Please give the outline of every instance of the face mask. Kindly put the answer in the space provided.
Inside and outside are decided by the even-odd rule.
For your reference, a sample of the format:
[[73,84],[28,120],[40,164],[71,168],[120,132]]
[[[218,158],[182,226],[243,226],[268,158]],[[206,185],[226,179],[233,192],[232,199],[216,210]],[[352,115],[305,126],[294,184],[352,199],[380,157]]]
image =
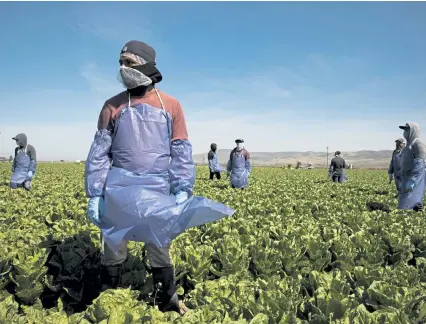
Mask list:
[[237,143],[237,149],[240,150],[244,149],[244,147],[243,143]]
[[133,89],[140,86],[147,86],[151,84],[152,84],[152,80],[144,74],[134,68],[127,67],[125,66],[121,66],[119,72],[119,80],[123,85],[126,89]]

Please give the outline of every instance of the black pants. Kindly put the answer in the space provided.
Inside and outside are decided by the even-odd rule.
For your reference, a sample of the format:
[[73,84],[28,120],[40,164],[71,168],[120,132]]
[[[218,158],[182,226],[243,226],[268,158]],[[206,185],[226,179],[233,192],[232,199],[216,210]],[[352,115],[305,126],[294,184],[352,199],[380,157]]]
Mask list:
[[343,181],[343,176],[333,176],[333,182],[337,182],[342,183]]
[[221,175],[220,172],[214,172],[210,171],[210,180],[213,180],[215,175],[217,176],[215,177],[219,180],[221,179]]

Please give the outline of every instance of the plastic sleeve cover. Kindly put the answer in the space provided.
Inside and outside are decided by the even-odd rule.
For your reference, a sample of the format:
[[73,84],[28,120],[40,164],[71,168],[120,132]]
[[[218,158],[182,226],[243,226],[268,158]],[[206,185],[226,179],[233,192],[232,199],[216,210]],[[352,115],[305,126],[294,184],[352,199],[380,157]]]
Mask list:
[[109,154],[112,140],[110,131],[104,129],[96,131],[95,137],[90,149],[85,165],[85,188],[86,194],[89,198],[94,197],[103,196],[105,183],[110,166],[110,161]]
[[12,166],[11,170],[13,174],[15,171],[16,166],[16,162],[17,148],[15,148],[14,158],[13,159]]
[[232,168],[232,161],[230,160],[228,160],[227,167],[227,171],[230,172],[231,172]]
[[419,180],[426,171],[425,170],[425,164],[424,160],[420,158],[416,158],[413,162],[413,168],[412,166],[411,176],[409,180],[413,181],[416,185],[417,184]]
[[251,173],[251,159],[247,159],[246,161],[245,159],[245,167],[248,172]]
[[195,181],[195,165],[192,158],[192,146],[188,140],[174,140],[171,145],[171,158],[169,172],[171,189],[171,193],[175,195],[180,192],[183,191],[187,192],[190,197],[192,194]]
[[334,171],[334,160],[333,160],[330,165],[329,170],[329,174],[332,174]]
[[393,156],[390,162],[390,164],[388,170],[388,174],[393,174],[394,172],[394,168],[393,166],[394,162],[394,158]]
[[36,160],[31,160],[29,166],[29,171],[32,171],[34,175],[35,173],[37,164]]
[[426,159],[426,148],[424,144],[419,140],[414,144],[413,145],[413,150],[414,158],[417,159]]

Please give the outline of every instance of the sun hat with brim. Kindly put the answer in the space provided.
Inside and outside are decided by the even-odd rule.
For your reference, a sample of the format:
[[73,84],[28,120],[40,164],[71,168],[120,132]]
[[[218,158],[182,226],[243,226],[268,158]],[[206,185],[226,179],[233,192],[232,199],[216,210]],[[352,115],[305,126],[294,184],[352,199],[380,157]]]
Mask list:
[[410,128],[411,127],[407,124],[403,125],[405,126],[399,126],[399,128],[405,130]]
[[402,138],[398,138],[398,139],[394,141],[396,142],[403,143],[406,141]]

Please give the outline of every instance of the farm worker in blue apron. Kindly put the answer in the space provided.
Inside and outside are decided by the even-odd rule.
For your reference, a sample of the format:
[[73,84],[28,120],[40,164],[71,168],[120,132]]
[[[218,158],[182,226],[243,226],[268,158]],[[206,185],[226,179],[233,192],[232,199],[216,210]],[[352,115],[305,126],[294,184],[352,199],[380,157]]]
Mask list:
[[214,175],[219,181],[221,178],[221,172],[225,171],[223,167],[219,165],[217,154],[217,144],[213,143],[212,143],[210,147],[211,149],[208,154],[208,161],[210,173],[210,180],[214,180]]
[[196,172],[192,156],[192,147],[189,141],[184,114],[179,101],[154,87],[163,78],[156,66],[156,52],[152,47],[141,41],[130,41],[121,49],[119,79],[127,90],[120,93],[106,101],[100,113],[97,130],[86,161],[85,170],[85,185],[86,193],[89,198],[88,209],[88,218],[101,229],[102,247],[102,263],[101,278],[104,288],[112,288],[118,286],[120,269],[127,256],[127,241],[144,242],[151,268],[155,286],[158,287],[156,303],[161,311],[175,311],[181,314],[186,312],[186,307],[178,301],[173,267],[169,250],[170,242],[188,228],[219,220],[235,212],[227,206],[206,198],[193,195]]
[[420,211],[423,210],[423,200],[425,189],[425,168],[426,146],[420,139],[420,126],[416,123],[407,123],[399,128],[404,130],[403,135],[406,140],[406,145],[401,154],[401,185],[398,205],[398,209],[407,210],[412,209],[416,211]]
[[405,146],[405,141],[403,138],[399,138],[394,142],[396,143],[396,147],[392,154],[392,156],[388,170],[389,182],[390,184],[394,179],[395,183],[398,194],[396,195],[398,196],[400,191],[401,185],[401,154],[402,150]]
[[346,173],[344,169],[346,168],[346,164],[345,160],[341,157],[341,152],[336,150],[335,155],[335,156],[331,161],[329,169],[329,178],[331,178],[334,182],[338,183],[342,183],[347,181],[347,177]]
[[31,183],[33,178],[35,174],[37,163],[36,156],[36,152],[35,148],[27,143],[27,137],[25,134],[21,133],[12,138],[12,139],[16,141],[17,146],[15,149],[15,155],[12,164],[12,170],[11,170],[13,174],[10,181],[10,188],[15,189],[20,188],[24,188],[28,191],[31,190]]
[[245,189],[248,185],[248,179],[250,175],[251,171],[251,163],[250,154],[244,147],[244,139],[237,139],[235,142],[237,146],[232,150],[230,154],[230,158],[227,165],[227,170],[230,175],[230,179],[232,188],[238,188]]

